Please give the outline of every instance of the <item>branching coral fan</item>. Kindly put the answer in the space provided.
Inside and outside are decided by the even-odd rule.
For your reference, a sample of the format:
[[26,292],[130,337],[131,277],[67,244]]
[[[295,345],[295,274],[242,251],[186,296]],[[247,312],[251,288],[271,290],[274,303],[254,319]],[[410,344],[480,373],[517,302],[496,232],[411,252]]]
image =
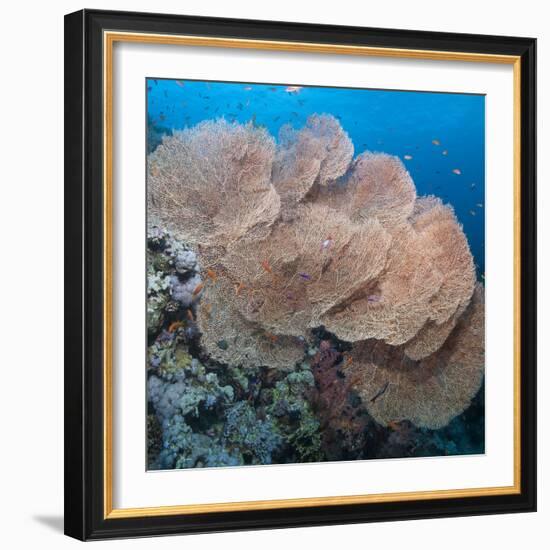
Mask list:
[[271,224],[279,214],[280,198],[270,181],[275,147],[273,139],[265,130],[256,128],[251,125],[243,126],[219,120],[204,122],[191,129],[175,132],[171,137],[166,137],[148,159],[149,212],[154,218],[159,217],[188,243],[204,245],[224,245],[237,239]]
[[329,115],[312,115],[301,130],[283,126],[277,145],[265,129],[216,119],[166,137],[148,159],[150,211],[153,219],[196,247],[204,281],[194,291],[203,347],[215,361],[246,367],[264,365],[290,371],[303,354],[303,344],[311,329],[322,326],[340,339],[354,344],[346,359],[346,369],[370,414],[382,425],[407,419],[420,427],[440,428],[465,409],[481,385],[484,365],[484,302],[482,286],[476,286],[474,262],[465,236],[452,208],[435,197],[418,197],[411,177],[399,159],[383,153],[365,152],[353,159],[353,143],[335,118]]
[[444,344],[434,353],[418,362],[409,358],[402,347],[388,345],[380,341],[369,340],[358,343],[350,354],[351,361],[346,371],[355,381],[365,404],[371,415],[383,425],[409,419],[415,425],[435,429],[443,427],[453,418],[465,410],[481,385],[483,375],[484,353],[484,310],[483,288],[478,284],[469,306]]

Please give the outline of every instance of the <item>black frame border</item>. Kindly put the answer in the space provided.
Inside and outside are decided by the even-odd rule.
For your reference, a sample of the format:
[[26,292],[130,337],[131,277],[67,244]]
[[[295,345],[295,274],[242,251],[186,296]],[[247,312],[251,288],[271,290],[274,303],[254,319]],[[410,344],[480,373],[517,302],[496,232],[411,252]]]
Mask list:
[[[536,511],[536,124],[536,39],[525,38],[352,27],[111,11],[83,10],[65,16],[65,422],[65,534],[81,540],[137,537],[175,534],[326,525]],[[104,519],[103,446],[103,262],[103,30],[316,43],[519,56],[521,65],[521,190],[521,267],[520,356],[521,492],[517,494],[361,504],[354,504],[130,518]]]

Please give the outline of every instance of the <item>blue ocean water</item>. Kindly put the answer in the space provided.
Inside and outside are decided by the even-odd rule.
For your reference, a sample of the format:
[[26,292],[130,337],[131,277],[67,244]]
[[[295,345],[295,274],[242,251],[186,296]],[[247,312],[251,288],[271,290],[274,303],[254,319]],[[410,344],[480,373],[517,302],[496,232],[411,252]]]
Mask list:
[[308,116],[314,113],[328,113],[338,118],[354,143],[356,155],[366,150],[389,153],[400,157],[413,177],[419,195],[433,194],[452,205],[468,239],[476,264],[479,279],[484,279],[485,161],[485,99],[482,95],[304,86],[294,91],[285,84],[256,84],[157,79],[146,80],[149,146],[154,147],[162,133],[195,125],[203,120],[221,117],[243,123],[250,121],[265,126],[275,138],[282,125],[289,123],[298,128],[304,125]]

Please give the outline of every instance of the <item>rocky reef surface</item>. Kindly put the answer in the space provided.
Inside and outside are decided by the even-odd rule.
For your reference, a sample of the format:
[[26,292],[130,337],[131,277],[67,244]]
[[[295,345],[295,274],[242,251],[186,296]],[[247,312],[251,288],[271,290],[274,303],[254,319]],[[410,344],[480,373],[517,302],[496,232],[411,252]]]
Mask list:
[[397,157],[367,151],[355,157],[351,139],[331,115],[312,115],[303,129],[283,128],[277,142],[262,128],[218,119],[160,138],[148,158],[147,321],[148,468],[161,469],[484,453],[484,287],[476,281],[473,259],[465,236],[451,206],[432,196],[418,198],[413,180]]

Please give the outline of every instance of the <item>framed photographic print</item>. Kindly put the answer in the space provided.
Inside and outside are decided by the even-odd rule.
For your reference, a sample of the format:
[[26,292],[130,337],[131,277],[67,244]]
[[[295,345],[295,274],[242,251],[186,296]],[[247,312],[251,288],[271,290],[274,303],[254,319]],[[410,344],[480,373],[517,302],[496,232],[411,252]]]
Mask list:
[[65,464],[65,528],[68,535],[85,540],[94,539],[528,511],[536,508],[535,39],[83,10],[65,17],[65,221],[66,233]]

